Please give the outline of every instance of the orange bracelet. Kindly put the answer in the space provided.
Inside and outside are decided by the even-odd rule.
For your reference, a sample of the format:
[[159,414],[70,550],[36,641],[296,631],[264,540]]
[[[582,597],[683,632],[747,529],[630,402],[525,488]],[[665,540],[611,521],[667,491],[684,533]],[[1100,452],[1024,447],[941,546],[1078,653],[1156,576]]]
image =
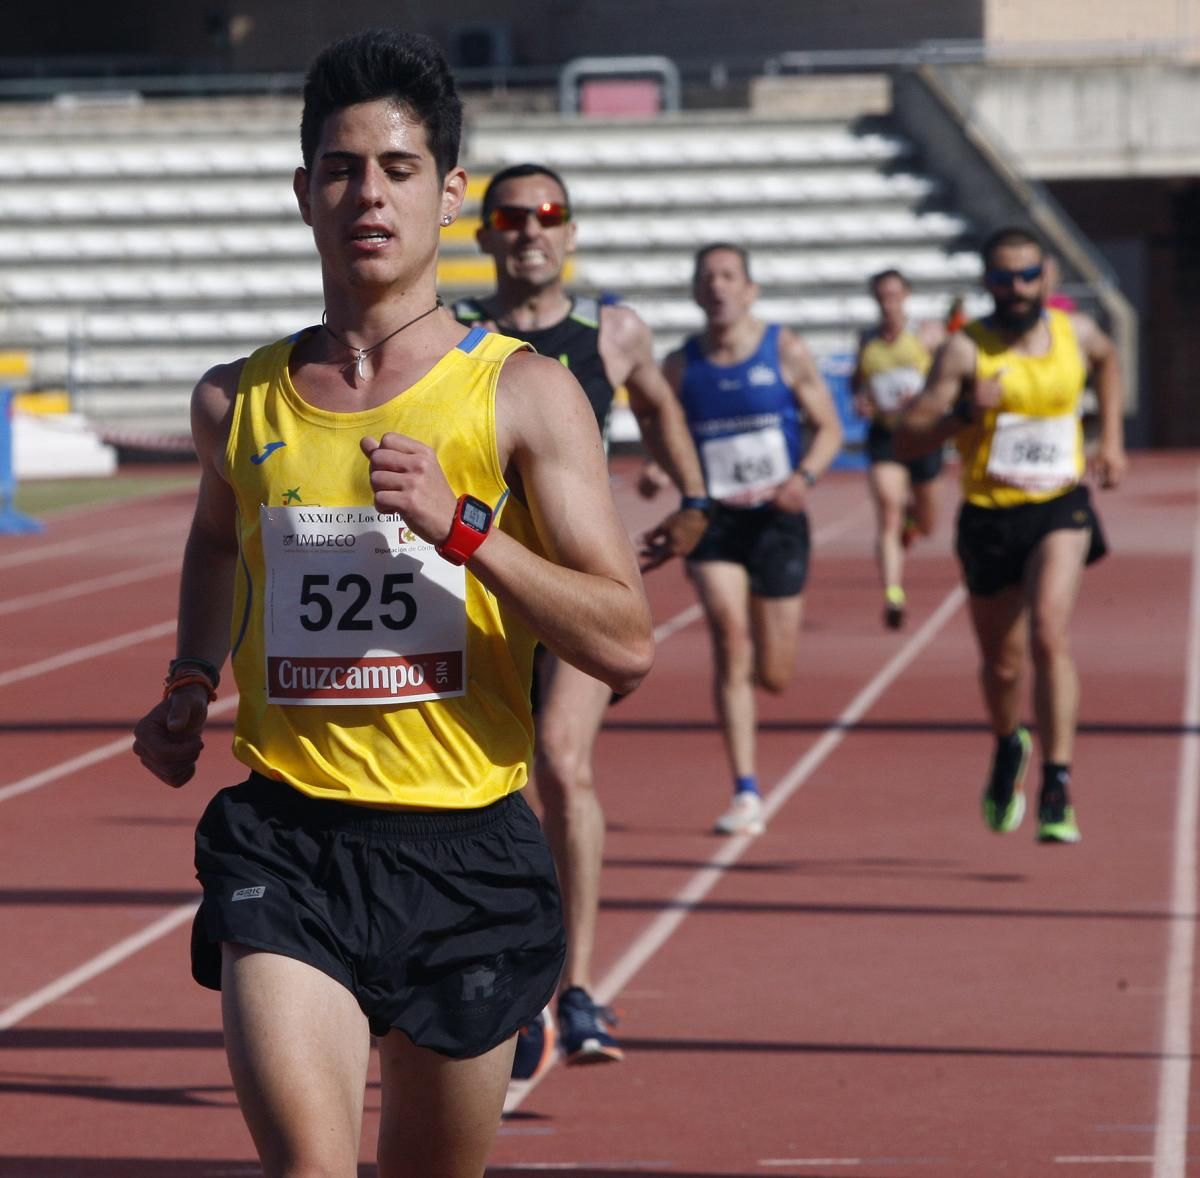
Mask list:
[[164,682],[163,698],[166,699],[177,690],[185,686],[196,684],[206,686],[209,694],[208,699],[210,703],[217,699],[217,693],[209,677],[201,672],[194,671],[167,678]]

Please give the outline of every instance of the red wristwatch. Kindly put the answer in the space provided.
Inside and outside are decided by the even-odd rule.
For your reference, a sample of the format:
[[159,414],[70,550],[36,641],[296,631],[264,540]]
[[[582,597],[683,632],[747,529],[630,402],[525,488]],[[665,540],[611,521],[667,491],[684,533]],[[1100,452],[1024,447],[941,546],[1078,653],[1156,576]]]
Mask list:
[[489,533],[494,513],[486,503],[468,494],[459,497],[448,537],[434,549],[442,558],[455,565],[463,565],[478,548]]

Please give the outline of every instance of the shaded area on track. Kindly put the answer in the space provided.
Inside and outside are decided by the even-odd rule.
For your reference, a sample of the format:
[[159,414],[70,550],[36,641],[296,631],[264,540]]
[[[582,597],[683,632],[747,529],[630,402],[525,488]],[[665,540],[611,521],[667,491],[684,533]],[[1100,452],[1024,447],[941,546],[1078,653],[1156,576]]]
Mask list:
[[186,891],[178,890],[154,890],[95,888],[0,888],[0,906],[8,905],[131,906],[176,907],[200,899],[199,888]]
[[225,1049],[221,1030],[177,1028],[134,1028],[61,1026],[57,1027],[17,1027],[0,1031],[0,1050],[52,1050],[195,1049]]
[[[859,734],[882,733],[945,733],[990,735],[991,729],[986,723],[979,721],[856,720],[851,723],[832,718],[788,721],[766,719],[758,721],[757,730],[761,733],[808,733],[822,735],[830,731],[845,731]],[[1200,734],[1200,726],[1177,723],[1079,722],[1077,732],[1082,735],[1177,737]],[[607,722],[604,727],[606,731],[620,731],[658,733],[681,732],[720,732],[720,727],[715,719],[711,721],[701,720],[639,720]],[[1036,725],[1026,725],[1035,736]]]
[[866,917],[952,918],[970,920],[987,919],[1137,922],[1197,922],[1195,913],[1180,915],[1165,911],[1103,911],[1072,909],[953,907],[934,905],[841,904],[800,902],[709,900],[699,902],[626,898],[618,900],[601,900],[601,908],[605,911],[659,912],[682,909],[696,915],[710,914]]

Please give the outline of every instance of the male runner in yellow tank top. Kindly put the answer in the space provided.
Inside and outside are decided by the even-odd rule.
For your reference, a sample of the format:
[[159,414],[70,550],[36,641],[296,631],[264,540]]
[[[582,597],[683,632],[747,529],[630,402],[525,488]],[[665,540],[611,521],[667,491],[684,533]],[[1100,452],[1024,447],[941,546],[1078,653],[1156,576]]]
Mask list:
[[910,323],[905,307],[912,287],[900,270],[888,269],[871,276],[869,285],[880,311],[879,323],[860,338],[853,384],[856,411],[870,421],[866,443],[869,485],[876,515],[876,559],[884,592],[883,623],[895,630],[904,625],[906,601],[902,575],[905,549],[917,535],[928,536],[935,526],[937,478],[943,465],[940,449],[906,462],[898,461],[893,451],[892,430],[904,408],[923,387],[933,351],[945,336],[944,328],[933,321]]
[[319,55],[307,77],[295,193],[321,258],[325,322],[205,374],[193,394],[193,428],[202,476],[184,560],[177,642],[162,701],[136,726],[134,752],[162,781],[180,787],[193,775],[221,665],[230,651],[240,694],[233,749],[251,777],[213,797],[196,832],[196,862],[204,896],[192,935],[193,976],[221,992],[225,1039],[236,1092],[267,1177],[356,1173],[372,1033],[379,1038],[382,1113],[378,1146],[379,1178],[481,1178],[507,1089],[517,1028],[538,1014],[555,989],[564,954],[561,909],[549,850],[521,793],[532,762],[531,671],[536,641],[622,693],[634,688],[650,667],[654,642],[635,555],[611,500],[602,445],[582,390],[563,366],[506,337],[463,329],[435,297],[439,230],[458,216],[467,181],[457,162],[462,108],[443,56],[429,39],[379,30],[339,40]]
[[1099,441],[1093,468],[1102,488],[1117,487],[1125,471],[1120,361],[1113,343],[1088,316],[1045,308],[1044,250],[1034,235],[1018,227],[995,232],[983,246],[984,283],[995,303],[994,313],[951,336],[936,355],[925,389],[903,415],[895,439],[900,457],[926,452],[953,438],[961,456],[964,499],[958,522],[957,550],[970,596],[971,617],[981,653],[981,684],[997,745],[982,804],[986,823],[997,832],[1015,831],[1026,811],[1022,783],[1031,752],[1031,737],[1019,721],[1027,647],[1033,667],[1033,700],[1043,761],[1037,836],[1042,842],[1073,843],[1081,838],[1069,789],[1079,698],[1078,678],[1067,638],[1083,567],[1104,555],[1105,546],[1087,488],[1080,404],[1090,367],[1099,407]]

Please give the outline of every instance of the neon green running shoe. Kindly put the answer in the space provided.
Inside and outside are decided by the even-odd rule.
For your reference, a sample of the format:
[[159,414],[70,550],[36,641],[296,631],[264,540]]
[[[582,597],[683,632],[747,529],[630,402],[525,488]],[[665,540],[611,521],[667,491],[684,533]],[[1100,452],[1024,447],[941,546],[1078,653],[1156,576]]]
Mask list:
[[998,747],[994,757],[989,781],[982,800],[983,817],[988,828],[997,833],[1010,833],[1020,826],[1026,811],[1026,798],[1022,787],[1032,751],[1032,740],[1027,729],[1021,725],[1014,731],[1015,741]]
[[1041,843],[1052,843],[1075,844],[1081,841],[1082,835],[1077,823],[1073,806],[1067,804],[1058,809],[1057,813],[1044,807],[1040,808],[1037,841]]

